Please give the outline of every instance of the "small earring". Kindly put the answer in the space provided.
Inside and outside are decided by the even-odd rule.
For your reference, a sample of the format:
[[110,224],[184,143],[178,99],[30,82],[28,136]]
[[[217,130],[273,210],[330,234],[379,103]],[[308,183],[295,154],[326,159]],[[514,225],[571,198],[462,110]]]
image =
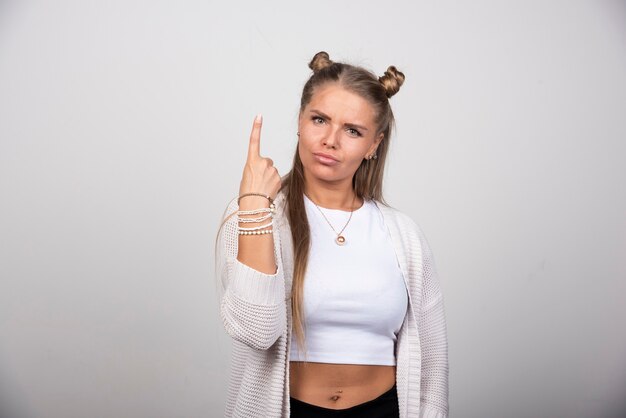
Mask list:
[[298,130],[297,134],[298,138],[300,136],[300,132]]

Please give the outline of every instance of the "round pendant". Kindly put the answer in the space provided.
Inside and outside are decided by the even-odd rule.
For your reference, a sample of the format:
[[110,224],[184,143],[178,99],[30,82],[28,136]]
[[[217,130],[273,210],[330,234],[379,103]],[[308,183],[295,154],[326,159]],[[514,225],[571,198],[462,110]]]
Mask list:
[[335,240],[337,244],[341,246],[345,244],[345,237],[341,235],[340,235],[338,236],[337,236],[336,240]]

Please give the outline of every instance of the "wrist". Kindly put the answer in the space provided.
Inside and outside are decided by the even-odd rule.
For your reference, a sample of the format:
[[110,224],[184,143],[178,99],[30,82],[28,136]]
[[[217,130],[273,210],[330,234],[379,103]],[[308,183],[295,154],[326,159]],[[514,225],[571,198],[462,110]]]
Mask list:
[[239,202],[239,210],[252,210],[264,208],[269,208],[270,204],[269,200],[263,197],[257,196],[247,196],[240,199]]
[[268,194],[256,192],[247,192],[243,193],[240,193],[239,197],[238,198],[238,204],[240,204],[242,199],[260,197],[266,199],[269,203],[270,205],[273,204],[273,200],[271,196]]

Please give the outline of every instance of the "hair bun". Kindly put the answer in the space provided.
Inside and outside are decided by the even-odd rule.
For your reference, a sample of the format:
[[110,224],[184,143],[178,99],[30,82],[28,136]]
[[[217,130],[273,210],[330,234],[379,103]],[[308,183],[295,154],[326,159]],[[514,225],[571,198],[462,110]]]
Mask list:
[[405,79],[404,74],[398,70],[395,66],[389,66],[387,70],[379,79],[385,90],[387,97],[390,98],[398,92]]
[[313,70],[314,74],[321,70],[328,67],[334,63],[330,59],[328,53],[324,51],[319,51],[321,52],[316,53],[312,60],[311,60],[309,64],[309,68]]

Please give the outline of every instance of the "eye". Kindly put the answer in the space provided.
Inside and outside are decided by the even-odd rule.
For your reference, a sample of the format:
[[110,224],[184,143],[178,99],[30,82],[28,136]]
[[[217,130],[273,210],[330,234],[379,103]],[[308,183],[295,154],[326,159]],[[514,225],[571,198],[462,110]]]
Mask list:
[[355,137],[359,137],[363,135],[356,129],[352,128],[348,128],[347,130],[348,134]]
[[321,124],[324,123],[324,119],[322,117],[318,116],[313,116],[312,119],[313,123],[317,124]]

